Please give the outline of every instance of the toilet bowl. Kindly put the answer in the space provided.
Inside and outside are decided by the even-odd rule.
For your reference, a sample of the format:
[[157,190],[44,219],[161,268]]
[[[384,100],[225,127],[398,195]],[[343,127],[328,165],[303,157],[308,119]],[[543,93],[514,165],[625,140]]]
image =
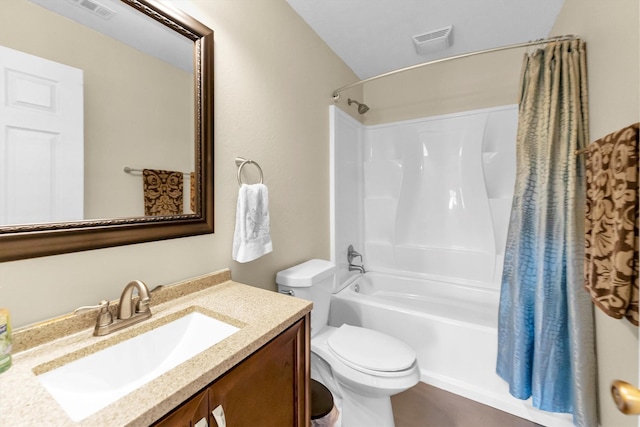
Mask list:
[[288,294],[312,301],[314,305],[311,315],[311,377],[325,385],[333,394],[336,405],[341,413],[340,424],[344,427],[376,426],[383,427],[394,427],[390,396],[406,390],[419,382],[419,371],[414,350],[404,342],[382,333],[369,329],[345,324],[337,327],[328,325],[331,294],[337,291],[334,281],[335,275],[335,266],[328,261],[315,259],[277,273],[276,280],[279,292]]

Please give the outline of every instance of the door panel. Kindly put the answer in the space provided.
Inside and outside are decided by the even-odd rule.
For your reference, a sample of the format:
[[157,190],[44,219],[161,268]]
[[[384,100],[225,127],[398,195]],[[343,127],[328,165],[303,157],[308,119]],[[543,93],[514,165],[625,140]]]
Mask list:
[[83,79],[83,74],[81,70],[11,49],[0,47],[0,224],[21,224],[45,222],[57,222],[83,219],[84,204]]
[[208,393],[206,389],[177,409],[159,423],[155,424],[155,427],[194,427],[200,422],[198,426],[205,425],[201,420],[208,420]]
[[[304,387],[305,383],[304,368],[300,361],[304,360],[299,353],[305,347],[300,345],[303,340],[303,321],[286,331],[216,382],[210,389],[210,408],[223,407],[227,426],[238,427],[251,427],[255,426],[268,427],[297,426],[306,425],[302,416],[304,405]],[[212,416],[210,426],[219,427]]]

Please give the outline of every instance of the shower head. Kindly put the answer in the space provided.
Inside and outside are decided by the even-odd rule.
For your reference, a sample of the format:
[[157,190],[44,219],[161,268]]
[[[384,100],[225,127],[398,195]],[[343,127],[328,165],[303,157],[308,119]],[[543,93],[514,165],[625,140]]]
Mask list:
[[354,104],[358,105],[358,113],[361,114],[365,114],[368,110],[369,112],[369,108],[366,104],[350,99],[349,97],[348,102],[349,107],[352,103],[356,103]]

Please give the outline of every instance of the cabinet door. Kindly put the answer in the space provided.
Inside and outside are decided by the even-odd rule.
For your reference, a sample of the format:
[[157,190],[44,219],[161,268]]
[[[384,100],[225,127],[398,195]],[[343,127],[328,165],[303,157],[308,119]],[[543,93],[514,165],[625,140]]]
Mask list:
[[[194,427],[199,421],[203,420],[207,421],[209,412],[208,407],[209,400],[208,397],[208,391],[204,390],[190,399],[172,412],[165,418],[154,425],[154,427]],[[203,425],[208,425],[201,422],[198,426]]]
[[[226,425],[232,427],[304,427],[308,426],[309,412],[308,353],[309,349],[308,336],[308,315],[275,338],[232,370],[216,381],[209,389],[210,407],[211,411],[221,404],[225,414]],[[214,418],[210,416],[210,426],[219,427]]]

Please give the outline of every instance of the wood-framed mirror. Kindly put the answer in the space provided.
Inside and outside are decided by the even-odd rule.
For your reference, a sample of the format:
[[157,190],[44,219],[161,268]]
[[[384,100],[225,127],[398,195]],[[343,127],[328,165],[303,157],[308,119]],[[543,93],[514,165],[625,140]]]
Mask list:
[[[29,71],[14,79],[15,89],[0,89],[3,104],[15,102],[18,113],[0,109],[0,117],[16,117],[13,123],[0,122],[3,137],[0,141],[0,262],[210,233],[214,230],[213,179],[213,31],[185,13],[156,0],[4,0],[0,20],[0,67],[11,70],[18,69],[4,60],[17,53],[20,60],[59,64],[80,75],[80,94],[73,98],[52,78]],[[154,193],[149,176],[162,171],[173,171],[184,178],[178,180],[180,207],[167,210],[148,209],[153,197],[166,197],[167,187]],[[80,118],[79,128],[41,125],[38,121],[49,109],[58,117],[61,111],[74,110]],[[69,16],[42,6],[58,4],[71,11]],[[62,143],[74,139],[78,148],[55,151]],[[26,119],[22,112],[36,105],[35,120]],[[97,26],[79,22],[92,13]],[[133,26],[126,30],[119,19],[126,15]],[[134,44],[120,39],[128,34]],[[70,212],[60,214],[61,206]],[[73,99],[80,99],[80,106],[73,103]],[[37,71],[46,67],[36,64]]]

